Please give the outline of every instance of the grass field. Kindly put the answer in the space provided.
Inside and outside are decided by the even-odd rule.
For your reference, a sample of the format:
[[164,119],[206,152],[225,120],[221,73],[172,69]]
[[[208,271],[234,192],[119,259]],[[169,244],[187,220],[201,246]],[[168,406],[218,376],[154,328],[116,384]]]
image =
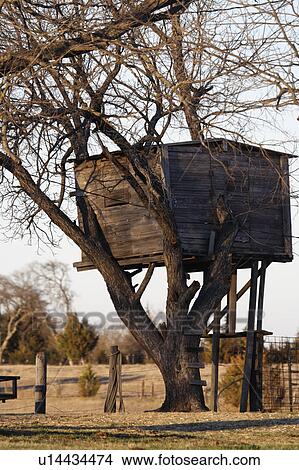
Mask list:
[[[82,366],[72,367],[49,367],[48,382],[47,416],[34,416],[32,412],[34,407],[32,386],[34,382],[34,366],[1,366],[0,375],[22,375],[19,384],[21,388],[18,399],[0,405],[0,449],[197,449],[299,449],[299,417],[293,414],[238,413],[230,409],[222,400],[219,413],[163,413],[144,412],[158,407],[162,402],[164,390],[160,374],[154,365],[127,365],[123,367],[125,414],[106,415],[102,413],[107,384],[108,366],[101,365],[94,367],[102,382],[98,394],[91,398],[78,397],[78,386],[75,382],[82,370]],[[141,396],[142,380],[145,386],[145,396]],[[206,369],[202,377],[208,378],[210,370]],[[225,370],[222,366],[221,373]]]

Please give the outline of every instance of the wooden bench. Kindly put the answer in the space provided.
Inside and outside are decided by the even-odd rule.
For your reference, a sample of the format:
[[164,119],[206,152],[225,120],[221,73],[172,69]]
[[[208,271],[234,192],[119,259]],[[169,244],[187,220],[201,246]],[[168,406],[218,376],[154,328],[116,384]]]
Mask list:
[[2,401],[4,403],[6,400],[15,399],[17,398],[17,382],[20,378],[20,376],[0,376],[0,383],[5,382],[11,382],[12,384],[12,391],[11,393],[7,393],[0,391],[0,401]]

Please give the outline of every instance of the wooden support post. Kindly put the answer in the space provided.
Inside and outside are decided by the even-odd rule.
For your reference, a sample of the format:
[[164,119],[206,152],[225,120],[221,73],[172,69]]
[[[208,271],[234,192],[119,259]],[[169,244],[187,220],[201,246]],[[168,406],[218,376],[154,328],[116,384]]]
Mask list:
[[267,262],[263,261],[262,260],[261,270],[260,268],[261,275],[260,273],[259,292],[258,300],[257,321],[257,330],[261,332],[263,325],[263,315],[264,301],[265,281],[266,275],[266,271],[268,264]]
[[[251,286],[251,279],[238,291],[237,296],[237,301],[246,293]],[[226,305],[221,311],[221,315],[220,319],[222,319],[227,313],[228,309],[228,305]],[[213,320],[207,327],[207,332],[211,331],[213,328]],[[266,267],[267,267],[271,264],[270,262],[266,262]],[[258,275],[259,277],[261,273],[261,269],[259,269],[258,271]]]
[[46,402],[47,380],[47,360],[45,352],[41,352],[36,354],[36,374],[35,397],[35,414],[46,414]]
[[253,344],[252,363],[251,374],[250,378],[249,399],[249,407],[250,411],[259,411],[259,407],[260,401],[258,386],[257,379],[257,371],[256,367],[257,359],[256,353],[257,349],[257,334],[258,333],[254,332],[253,337]]
[[145,396],[145,382],[146,381],[142,380],[141,385],[141,390],[140,397],[142,400]]
[[212,339],[212,357],[211,388],[210,407],[212,411],[217,412],[218,408],[218,393],[219,371],[219,360],[220,338],[220,305],[214,313],[214,325]]
[[[249,392],[253,393],[252,392],[251,381],[252,383],[252,369],[254,364],[255,356],[255,331],[254,333],[257,292],[258,268],[258,261],[253,261],[252,265],[251,274],[251,286],[250,291],[249,310],[248,314],[247,337],[243,379],[240,406],[240,412],[244,412],[247,411],[247,407]],[[251,399],[251,405],[253,400]]]
[[257,291],[258,269],[258,261],[253,261],[252,265],[251,274],[251,281],[250,296],[249,303],[248,324],[248,328],[247,326],[248,331],[253,331],[255,327],[255,317],[256,309]]
[[237,270],[236,272],[232,274],[230,290],[228,296],[228,333],[235,333],[236,329],[236,319],[237,297]]
[[257,403],[257,409],[262,412],[263,406],[263,358],[264,342],[264,338],[262,333],[263,329],[263,319],[264,299],[265,283],[266,275],[266,271],[268,264],[266,261],[262,261],[260,278],[259,285],[258,305],[257,312],[257,331],[258,333],[256,337],[257,358],[256,377]]

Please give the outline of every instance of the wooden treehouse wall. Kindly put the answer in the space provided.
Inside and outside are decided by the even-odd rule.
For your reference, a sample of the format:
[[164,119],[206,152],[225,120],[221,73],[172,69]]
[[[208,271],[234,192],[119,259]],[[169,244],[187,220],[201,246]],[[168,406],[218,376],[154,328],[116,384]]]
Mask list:
[[[201,270],[200,263],[208,259],[208,248],[211,232],[215,230],[214,205],[218,195],[224,195],[233,214],[239,219],[241,227],[234,243],[233,250],[236,260],[254,257],[258,259],[269,258],[274,261],[290,261],[292,256],[288,172],[288,156],[273,152],[261,153],[260,149],[225,142],[214,141],[207,150],[196,143],[165,145],[162,154],[162,163],[158,155],[152,164],[159,169],[167,187],[186,258],[194,257],[197,261],[194,270]],[[114,254],[121,264],[129,266],[145,265],[153,259],[163,264],[162,253],[163,246],[161,232],[150,211],[150,207],[144,208],[134,190],[130,188],[124,177],[108,160],[96,159],[83,162],[75,168],[78,187],[85,192],[95,211]],[[82,267],[88,268],[88,261],[83,257]]]

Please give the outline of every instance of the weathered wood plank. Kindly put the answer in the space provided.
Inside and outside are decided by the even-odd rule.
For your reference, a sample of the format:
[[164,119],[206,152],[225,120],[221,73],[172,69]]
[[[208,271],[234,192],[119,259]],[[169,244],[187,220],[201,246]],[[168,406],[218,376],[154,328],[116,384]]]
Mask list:
[[197,380],[193,379],[195,380],[190,380],[190,385],[199,386],[206,386],[207,384],[208,383],[204,380]]
[[236,328],[236,321],[237,299],[237,270],[236,272],[232,274],[231,281],[230,290],[228,296],[228,332],[230,333],[234,333]]

